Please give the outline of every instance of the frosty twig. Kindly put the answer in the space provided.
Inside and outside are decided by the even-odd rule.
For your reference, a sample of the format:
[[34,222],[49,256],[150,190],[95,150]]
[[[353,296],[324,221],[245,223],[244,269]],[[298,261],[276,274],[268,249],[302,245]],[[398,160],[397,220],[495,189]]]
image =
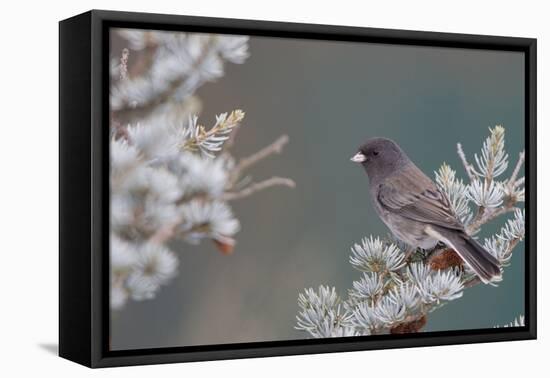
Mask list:
[[271,144],[263,148],[254,154],[248,157],[241,159],[235,168],[239,171],[243,171],[248,168],[269,156],[273,154],[279,154],[282,152],[283,148],[288,142],[289,139],[287,135],[282,135]]
[[259,191],[264,190],[270,187],[277,186],[285,186],[290,188],[294,188],[296,184],[293,180],[287,178],[277,177],[272,177],[260,182],[250,184],[243,189],[239,191],[235,192],[227,192],[221,197],[227,201],[245,198]]
[[474,179],[473,168],[468,162],[462,147],[461,143],[457,143],[457,153],[459,156],[466,172],[471,182]]

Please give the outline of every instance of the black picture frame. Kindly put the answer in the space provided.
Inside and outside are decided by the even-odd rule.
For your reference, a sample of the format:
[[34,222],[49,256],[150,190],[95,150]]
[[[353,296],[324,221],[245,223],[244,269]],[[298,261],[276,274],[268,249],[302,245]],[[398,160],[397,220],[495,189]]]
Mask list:
[[[60,172],[59,213],[59,355],[89,367],[100,367],[256,357],[426,346],[535,339],[536,335],[536,56],[536,39],[334,26],[153,14],[93,10],[59,22],[59,142]],[[525,57],[525,106],[526,160],[525,171],[527,196],[525,206],[527,212],[525,250],[525,323],[523,327],[421,333],[405,335],[380,335],[324,339],[313,339],[115,351],[109,351],[109,258],[109,200],[108,174],[109,170],[108,131],[109,84],[108,67],[109,27],[126,27],[297,38],[381,43],[403,45],[439,46],[475,49],[502,50],[523,52]]]

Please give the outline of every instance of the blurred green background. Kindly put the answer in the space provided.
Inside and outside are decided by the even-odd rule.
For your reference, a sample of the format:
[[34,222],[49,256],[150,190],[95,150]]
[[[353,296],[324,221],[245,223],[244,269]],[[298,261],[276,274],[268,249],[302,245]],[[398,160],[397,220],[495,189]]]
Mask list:
[[[251,154],[283,134],[289,134],[290,142],[282,154],[257,165],[251,172],[257,181],[274,175],[291,177],[298,183],[295,189],[276,187],[231,204],[242,225],[234,255],[222,256],[210,242],[195,247],[185,244],[173,245],[180,257],[179,275],[151,301],[131,302],[112,320],[112,348],[117,349],[161,347],[296,339],[305,338],[305,333],[294,330],[298,292],[322,284],[334,286],[344,298],[353,281],[361,275],[348,264],[351,244],[370,234],[384,236],[389,232],[373,211],[368,195],[368,180],[362,169],[348,160],[367,137],[382,136],[395,139],[422,170],[430,175],[445,161],[465,177],[456,153],[456,143],[461,141],[468,157],[479,151],[489,128],[500,123],[507,129],[506,141],[512,167],[524,144],[524,54],[510,52],[252,37],[250,43],[251,57],[242,65],[226,64],[226,77],[202,87],[197,94],[203,100],[202,124],[213,124],[215,114],[241,108],[247,113],[234,148],[237,157]],[[464,296],[429,315],[426,331],[486,328],[509,322],[524,311],[524,244],[520,242],[498,288],[481,285],[465,291]],[[483,237],[497,231],[505,219],[484,228]]]

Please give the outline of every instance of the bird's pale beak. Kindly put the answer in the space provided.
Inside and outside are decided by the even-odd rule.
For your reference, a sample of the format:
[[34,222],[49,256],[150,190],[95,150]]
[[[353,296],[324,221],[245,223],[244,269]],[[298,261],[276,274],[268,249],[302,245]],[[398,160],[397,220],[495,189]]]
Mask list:
[[363,153],[359,152],[353,156],[350,160],[353,162],[360,163],[364,162],[366,160],[366,156]]

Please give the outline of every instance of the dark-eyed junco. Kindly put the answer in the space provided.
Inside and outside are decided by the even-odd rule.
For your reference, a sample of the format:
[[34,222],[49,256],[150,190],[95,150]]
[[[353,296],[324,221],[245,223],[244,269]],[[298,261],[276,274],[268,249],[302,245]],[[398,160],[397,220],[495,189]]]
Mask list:
[[498,260],[467,234],[451,207],[448,199],[437,187],[408,157],[394,141],[384,138],[373,138],[366,141],[350,160],[362,164],[369,178],[371,198],[378,215],[396,237],[414,248],[432,249],[440,241],[453,248],[485,284],[501,274]]

